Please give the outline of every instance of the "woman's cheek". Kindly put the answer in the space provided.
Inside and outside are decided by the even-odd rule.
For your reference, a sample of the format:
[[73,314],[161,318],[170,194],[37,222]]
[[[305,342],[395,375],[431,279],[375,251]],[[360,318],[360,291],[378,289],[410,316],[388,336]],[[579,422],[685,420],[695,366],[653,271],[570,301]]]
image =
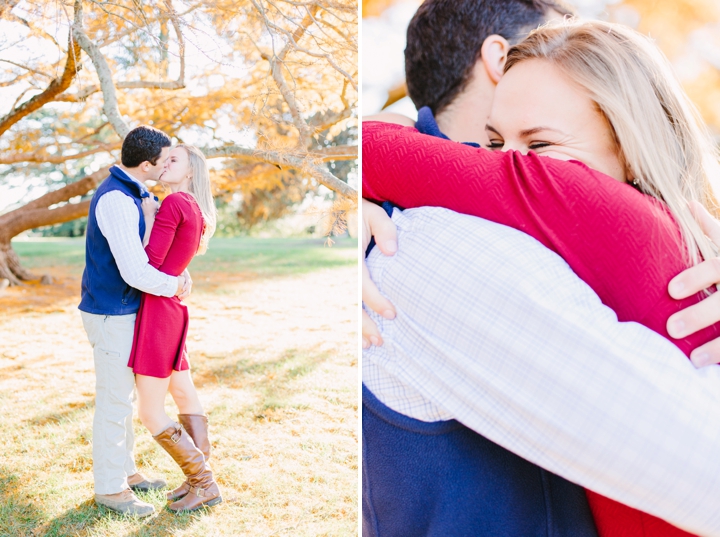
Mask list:
[[546,150],[539,153],[538,152],[539,156],[547,157],[565,161],[574,160],[579,160],[575,156],[556,150]]

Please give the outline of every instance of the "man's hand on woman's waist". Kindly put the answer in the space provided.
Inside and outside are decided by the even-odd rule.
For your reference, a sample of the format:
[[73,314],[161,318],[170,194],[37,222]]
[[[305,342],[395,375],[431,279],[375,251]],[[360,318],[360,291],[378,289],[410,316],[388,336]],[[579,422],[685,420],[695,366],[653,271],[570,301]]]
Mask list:
[[[384,255],[393,255],[397,250],[397,235],[396,226],[382,208],[373,203],[362,199],[362,213],[363,217],[362,236],[363,265],[362,276],[362,297],[363,303],[386,319],[393,319],[395,315],[395,310],[391,302],[382,295],[370,276],[364,257],[372,237]],[[363,309],[362,316],[362,340],[363,348],[368,348],[372,345],[383,345],[382,337],[375,323]]]

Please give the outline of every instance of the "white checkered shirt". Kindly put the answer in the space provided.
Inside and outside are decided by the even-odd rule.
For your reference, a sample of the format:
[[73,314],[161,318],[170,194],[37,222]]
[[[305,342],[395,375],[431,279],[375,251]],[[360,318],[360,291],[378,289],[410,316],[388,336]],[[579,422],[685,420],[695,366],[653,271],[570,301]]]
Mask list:
[[[113,256],[123,279],[127,284],[144,292],[160,296],[173,297],[177,291],[178,278],[163,273],[151,266],[138,234],[139,218],[138,210],[132,198],[120,191],[114,190],[102,195],[96,205],[95,214],[100,231],[107,240]],[[146,186],[123,170],[126,175],[138,184],[146,191]]]
[[720,536],[720,366],[697,370],[672,343],[637,323],[619,323],[613,311],[603,305],[595,293],[573,273],[564,260],[527,235],[501,225],[443,209],[429,207],[393,213],[398,230],[398,253],[387,258],[375,247],[367,260],[374,281],[396,307],[398,317],[390,322],[368,311],[380,328],[385,344],[363,351],[363,382],[384,404],[405,415],[426,421],[454,418],[510,451],[574,482],[698,534]]

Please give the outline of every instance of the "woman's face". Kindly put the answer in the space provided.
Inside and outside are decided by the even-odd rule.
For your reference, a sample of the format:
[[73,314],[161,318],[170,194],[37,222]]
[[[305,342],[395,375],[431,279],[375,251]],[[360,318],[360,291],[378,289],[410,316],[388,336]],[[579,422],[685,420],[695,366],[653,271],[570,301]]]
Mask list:
[[189,184],[191,172],[188,152],[181,147],[176,147],[171,150],[166,162],[164,173],[161,175],[160,180],[170,186],[177,185]]
[[577,160],[620,181],[626,182],[626,175],[608,122],[582,88],[575,84],[557,67],[547,60],[534,59],[521,62],[511,68],[501,79],[497,86],[491,111],[486,129],[492,150],[516,150],[524,154],[531,150],[540,155],[563,160]]

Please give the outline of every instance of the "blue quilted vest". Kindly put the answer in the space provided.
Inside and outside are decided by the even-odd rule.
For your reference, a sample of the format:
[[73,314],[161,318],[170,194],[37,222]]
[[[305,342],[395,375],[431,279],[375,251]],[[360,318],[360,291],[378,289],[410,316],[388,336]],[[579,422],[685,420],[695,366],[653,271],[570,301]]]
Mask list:
[[120,315],[137,313],[140,303],[140,291],[128,285],[122,278],[107,241],[98,225],[95,212],[98,201],[104,194],[115,190],[119,190],[133,199],[139,213],[139,238],[141,242],[145,232],[145,222],[141,207],[142,199],[150,194],[141,190],[140,186],[123,172],[119,167],[113,166],[110,170],[110,176],[103,181],[97,189],[91,201],[86,232],[86,264],[82,279],[81,301],[78,309],[89,313],[109,315]]
[[[456,421],[422,422],[396,412],[382,403],[363,385],[362,430],[362,498],[363,537],[597,537],[596,528],[583,489],[517,456]],[[420,132],[446,138],[440,131],[429,108],[419,110],[417,127]],[[394,205],[386,203],[382,205],[390,215]]]

